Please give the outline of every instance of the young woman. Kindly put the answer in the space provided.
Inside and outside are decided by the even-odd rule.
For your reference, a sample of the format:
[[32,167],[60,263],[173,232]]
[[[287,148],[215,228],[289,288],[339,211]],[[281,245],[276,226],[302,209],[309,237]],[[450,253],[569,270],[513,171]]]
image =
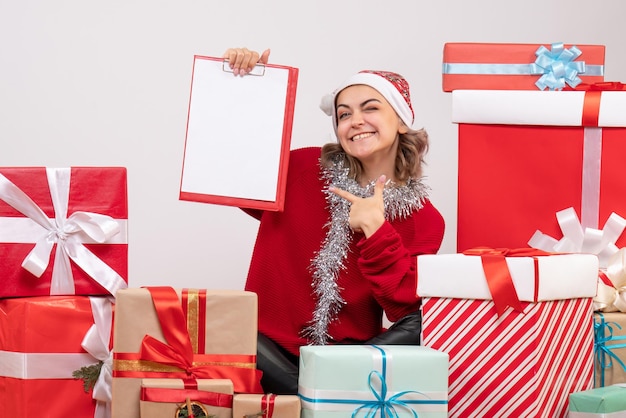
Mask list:
[[[428,137],[426,131],[412,129],[414,118],[408,83],[398,74],[381,71],[364,71],[351,76],[333,92],[323,98],[321,107],[331,118],[337,141],[323,146],[291,150],[284,210],[280,212],[245,210],[261,221],[245,287],[259,296],[259,332],[257,366],[265,373],[261,382],[266,393],[297,394],[299,347],[309,344],[419,344],[421,327],[420,300],[416,295],[416,255],[439,251],[444,231],[444,219],[428,199],[428,189],[422,180],[422,167],[428,147]],[[262,54],[243,48],[228,49],[224,55],[236,75],[244,76],[259,62],[267,64],[269,49]],[[383,311],[394,324],[387,330],[383,329]]]

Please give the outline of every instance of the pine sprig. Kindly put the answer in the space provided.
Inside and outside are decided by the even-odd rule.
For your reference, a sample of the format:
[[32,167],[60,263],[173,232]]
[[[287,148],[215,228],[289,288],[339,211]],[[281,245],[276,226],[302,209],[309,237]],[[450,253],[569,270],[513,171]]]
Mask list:
[[77,370],[72,373],[72,376],[76,379],[82,379],[84,391],[88,393],[92,390],[96,383],[98,379],[103,365],[103,361],[99,361],[98,363],[87,366],[84,366]]

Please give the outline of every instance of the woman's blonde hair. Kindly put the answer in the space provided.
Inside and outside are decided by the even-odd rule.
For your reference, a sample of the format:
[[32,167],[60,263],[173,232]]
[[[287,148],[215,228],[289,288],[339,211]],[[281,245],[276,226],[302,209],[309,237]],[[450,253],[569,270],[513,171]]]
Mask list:
[[[405,182],[411,178],[418,178],[422,176],[422,168],[425,163],[424,158],[429,146],[429,140],[427,132],[423,128],[418,130],[410,129],[404,134],[400,133],[395,163],[395,176],[399,182]],[[358,181],[363,172],[363,168],[361,162],[357,159],[348,155],[344,150],[340,143],[327,143],[322,147],[321,160],[322,167],[331,167],[335,158],[343,153],[344,165],[349,168],[348,176]]]

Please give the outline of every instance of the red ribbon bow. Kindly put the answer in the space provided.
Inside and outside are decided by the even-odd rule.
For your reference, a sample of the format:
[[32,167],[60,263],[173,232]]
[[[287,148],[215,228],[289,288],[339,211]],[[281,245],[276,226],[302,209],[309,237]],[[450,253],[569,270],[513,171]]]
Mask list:
[[475,255],[480,256],[487,282],[498,316],[502,315],[508,306],[520,312],[523,312],[523,307],[517,293],[506,261],[506,257],[530,257],[543,256],[553,254],[533,248],[518,248],[514,249],[502,248],[476,247],[462,252],[465,255]]
[[188,378],[206,378],[231,379],[237,391],[252,393],[263,393],[260,383],[260,371],[255,369],[251,375],[251,370],[221,365],[195,364],[193,350],[184,315],[179,299],[174,289],[170,287],[145,287],[150,291],[166,344],[147,334],[143,339],[139,357],[143,360],[171,366],[184,370]]

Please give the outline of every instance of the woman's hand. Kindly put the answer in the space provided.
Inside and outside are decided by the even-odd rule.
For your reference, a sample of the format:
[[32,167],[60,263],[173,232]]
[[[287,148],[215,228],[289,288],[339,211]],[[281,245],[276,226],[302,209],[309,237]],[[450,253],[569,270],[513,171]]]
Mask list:
[[270,52],[267,48],[260,56],[259,53],[245,48],[230,48],[223,54],[223,58],[227,59],[230,67],[235,75],[240,75],[242,76],[248,74],[254,68],[257,63],[267,64]]
[[386,175],[381,175],[378,179],[375,185],[374,193],[371,197],[363,198],[358,197],[348,192],[331,186],[329,190],[339,196],[347,200],[351,203],[349,218],[349,224],[351,229],[356,232],[363,232],[367,239],[376,232],[383,224],[385,220],[385,213],[383,195],[386,179]]

